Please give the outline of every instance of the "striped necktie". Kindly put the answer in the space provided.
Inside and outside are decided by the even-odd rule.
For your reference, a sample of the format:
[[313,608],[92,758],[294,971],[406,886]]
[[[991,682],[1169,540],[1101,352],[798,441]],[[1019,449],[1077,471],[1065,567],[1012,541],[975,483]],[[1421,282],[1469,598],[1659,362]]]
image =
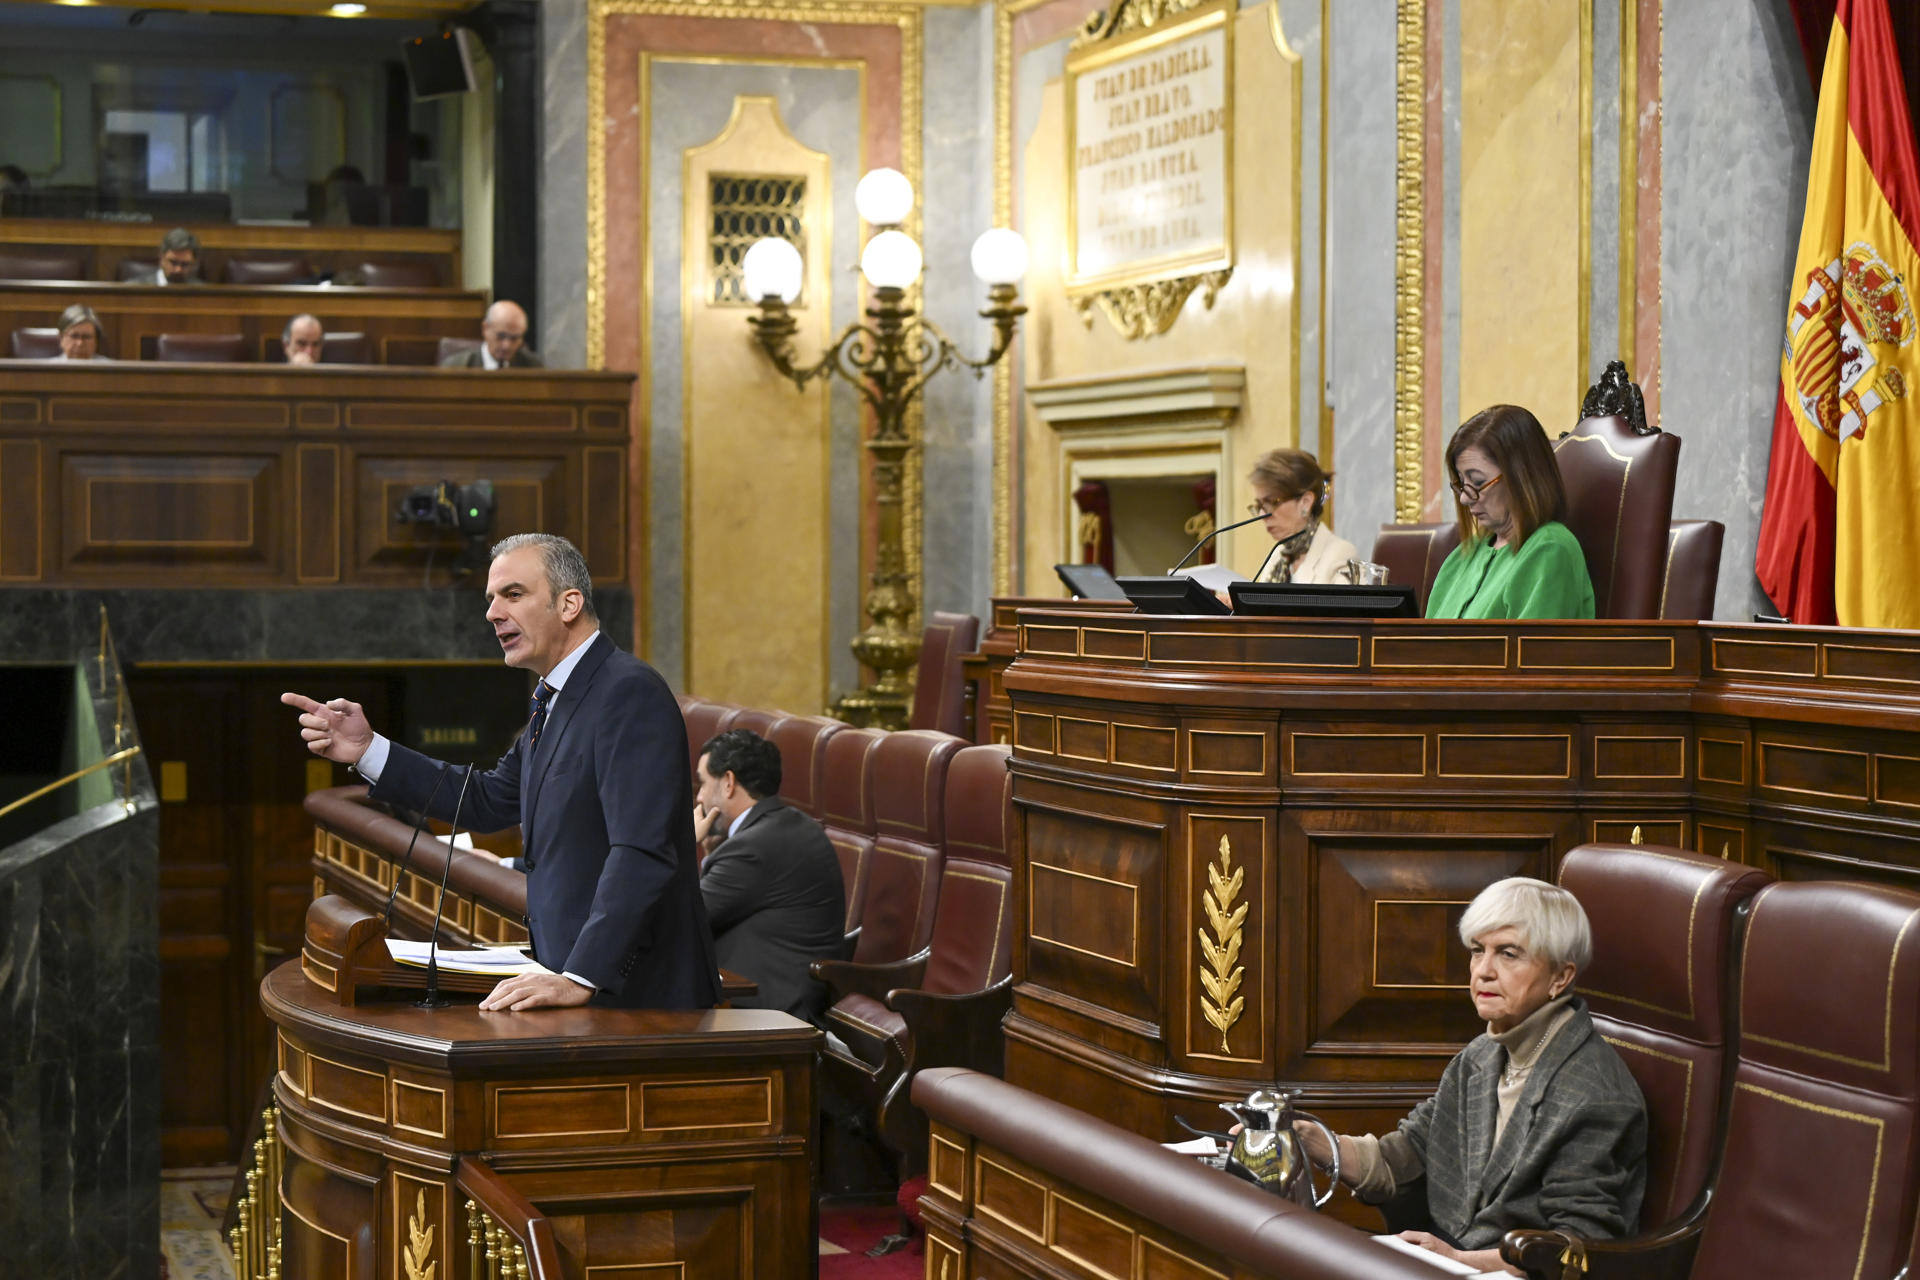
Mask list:
[[531,699],[531,716],[528,728],[528,744],[530,749],[536,746],[547,718],[548,712],[557,689],[542,679]]

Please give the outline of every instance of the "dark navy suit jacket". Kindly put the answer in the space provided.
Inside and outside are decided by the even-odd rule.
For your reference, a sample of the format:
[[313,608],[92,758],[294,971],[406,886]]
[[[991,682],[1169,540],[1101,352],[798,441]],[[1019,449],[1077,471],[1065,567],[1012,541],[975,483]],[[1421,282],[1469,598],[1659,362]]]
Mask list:
[[803,1020],[817,1020],[825,1011],[829,990],[809,974],[811,960],[841,958],[844,950],[845,890],[838,856],[820,824],[772,795],[756,802],[744,816],[738,830],[724,840],[703,862],[699,881],[721,966],[756,982],[758,995],[735,1000],[736,1007],[779,1009]]
[[[484,832],[521,824],[527,878],[527,922],[536,959],[547,968],[584,977],[599,989],[594,1003],[634,1008],[690,1009],[711,1007],[720,1000],[717,963],[699,888],[684,721],[669,686],[650,666],[618,648],[602,633],[591,640],[554,701],[537,746],[529,753],[524,733],[491,770],[474,774],[461,809],[461,826]],[[440,763],[396,743],[370,795],[420,810],[430,796]],[[452,773],[429,812],[450,822],[462,776]]]

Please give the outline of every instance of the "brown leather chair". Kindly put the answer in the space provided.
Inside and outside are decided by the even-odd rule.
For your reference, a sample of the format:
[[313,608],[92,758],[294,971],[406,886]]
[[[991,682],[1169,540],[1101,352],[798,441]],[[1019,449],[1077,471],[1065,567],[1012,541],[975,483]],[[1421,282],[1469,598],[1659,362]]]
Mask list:
[[239,334],[160,334],[155,341],[155,359],[163,362],[242,363],[247,361],[244,335]]
[[935,914],[943,851],[946,772],[953,757],[966,743],[950,735],[926,731],[903,731],[885,734],[873,751],[872,786],[875,837],[863,897],[861,935],[853,958],[861,963],[882,964],[904,959],[927,946]]
[[314,273],[303,257],[282,255],[227,259],[224,275],[225,282],[234,285],[287,285],[310,279]]
[[979,620],[972,615],[934,612],[924,629],[917,667],[915,695],[909,718],[909,728],[964,736],[966,709],[962,657],[977,650]]
[[384,288],[437,288],[440,283],[437,269],[431,263],[417,262],[368,260],[357,264],[350,269],[359,276],[365,287]]
[[1668,549],[1661,594],[1660,619],[1710,621],[1714,615],[1714,602],[1725,529],[1721,522],[1695,519],[1675,519],[1670,522]]
[[57,357],[61,354],[58,328],[15,328],[11,334],[11,356],[17,359],[49,359]]
[[929,1066],[959,1066],[996,1075],[1002,1072],[1003,1044],[999,1025],[1011,1002],[1012,872],[1007,830],[1011,788],[1005,746],[969,746],[953,755],[946,771],[943,854],[936,913],[928,947],[891,965],[815,961],[812,973],[832,985],[838,998],[829,1016],[850,1052],[829,1045],[825,1066],[863,1093],[878,1119],[878,1130],[909,1172],[925,1159],[926,1119],[908,1101],[912,1073]]
[[443,364],[451,358],[480,348],[482,344],[479,339],[452,337],[444,337],[439,338],[435,364]]
[[1552,444],[1568,497],[1568,525],[1583,549],[1594,591],[1596,614],[1599,618],[1652,619],[1660,617],[1660,600],[1680,445],[1679,438],[1657,430],[1645,435],[1634,432],[1623,417],[1588,417]]
[[682,706],[688,743],[690,774],[697,776],[697,766],[704,744],[731,726],[741,709],[730,704],[695,700],[691,706]]
[[1371,561],[1388,567],[1390,584],[1412,585],[1416,589],[1419,608],[1423,615],[1435,579],[1446,558],[1460,543],[1457,521],[1429,523],[1389,524],[1381,526],[1369,557]]
[[365,332],[350,332],[328,333],[324,334],[321,364],[372,364],[371,344]]
[[727,729],[746,729],[765,739],[770,739],[773,730],[779,722],[787,718],[786,712],[744,708],[737,712],[731,722],[727,725]]
[[0,250],[0,278],[18,280],[78,281],[86,279],[85,255],[74,251],[14,247]]
[[776,723],[766,736],[780,750],[782,763],[781,797],[789,804],[817,820],[822,819],[821,788],[826,743],[832,736],[849,727],[842,721],[820,716],[787,716]]
[[[1920,1193],[1920,1033],[1920,893],[1838,880],[1770,884],[1751,901],[1738,980],[1738,1045],[1727,1117],[1709,1196],[1669,1228],[1635,1240],[1584,1243],[1587,1276],[1684,1276],[1704,1280],[1757,1276],[1890,1277],[1907,1262],[1913,1247],[1916,1198]],[[1571,1239],[1558,1230],[1509,1232],[1502,1254],[1537,1276],[1559,1276]]]
[[117,279],[122,282],[154,283],[159,271],[158,261],[154,259],[129,258],[121,261],[118,265],[116,272]]
[[849,938],[846,954],[853,953],[861,923],[876,829],[873,782],[873,754],[887,735],[883,730],[867,728],[849,728],[829,736],[818,758],[815,787],[820,807],[820,820],[840,860],[847,905],[845,928]]
[[1602,1036],[1614,1046],[1640,1086],[1648,1107],[1648,1175],[1640,1218],[1642,1231],[1663,1226],[1685,1212],[1705,1187],[1717,1143],[1727,1070],[1732,996],[1730,963],[1747,904],[1770,880],[1763,871],[1676,848],[1591,843],[1571,850],[1560,865],[1559,881],[1584,907],[1592,929],[1594,957],[1576,981]]

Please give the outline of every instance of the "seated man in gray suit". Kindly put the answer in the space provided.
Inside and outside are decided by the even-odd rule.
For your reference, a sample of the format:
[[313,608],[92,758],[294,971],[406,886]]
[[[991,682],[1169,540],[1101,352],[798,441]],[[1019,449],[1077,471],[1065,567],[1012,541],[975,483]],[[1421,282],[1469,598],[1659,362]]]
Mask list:
[[441,362],[441,367],[495,370],[506,368],[544,368],[543,358],[525,344],[529,322],[524,310],[511,300],[501,300],[492,304],[483,317],[480,346],[450,356]]
[[844,884],[837,855],[819,823],[783,803],[777,794],[782,775],[779,748],[749,730],[734,728],[705,743],[696,770],[695,830],[700,841],[715,833],[722,841],[702,864],[700,882],[719,966],[755,981],[758,995],[734,1001],[737,1006],[782,1010],[802,1020],[817,1021],[824,1011],[829,989],[808,974],[811,960],[841,956],[846,906]]

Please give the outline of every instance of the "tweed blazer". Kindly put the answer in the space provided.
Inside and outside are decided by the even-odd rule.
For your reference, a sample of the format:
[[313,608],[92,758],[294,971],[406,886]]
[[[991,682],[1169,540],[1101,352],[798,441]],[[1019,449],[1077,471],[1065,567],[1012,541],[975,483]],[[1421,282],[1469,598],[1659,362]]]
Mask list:
[[1418,1105],[1399,1126],[1401,1141],[1383,1140],[1383,1153],[1402,1188],[1421,1175],[1407,1158],[1408,1148],[1424,1167],[1428,1210],[1434,1225],[1464,1249],[1493,1248],[1511,1228],[1561,1228],[1589,1238],[1617,1238],[1636,1230],[1645,1185],[1647,1126],[1645,1103],[1637,1084],[1615,1050],[1598,1035],[1583,998],[1572,999],[1570,1021],[1546,1044],[1496,1144],[1497,1088],[1507,1051],[1488,1034],[1476,1038],[1449,1063],[1435,1095]]

